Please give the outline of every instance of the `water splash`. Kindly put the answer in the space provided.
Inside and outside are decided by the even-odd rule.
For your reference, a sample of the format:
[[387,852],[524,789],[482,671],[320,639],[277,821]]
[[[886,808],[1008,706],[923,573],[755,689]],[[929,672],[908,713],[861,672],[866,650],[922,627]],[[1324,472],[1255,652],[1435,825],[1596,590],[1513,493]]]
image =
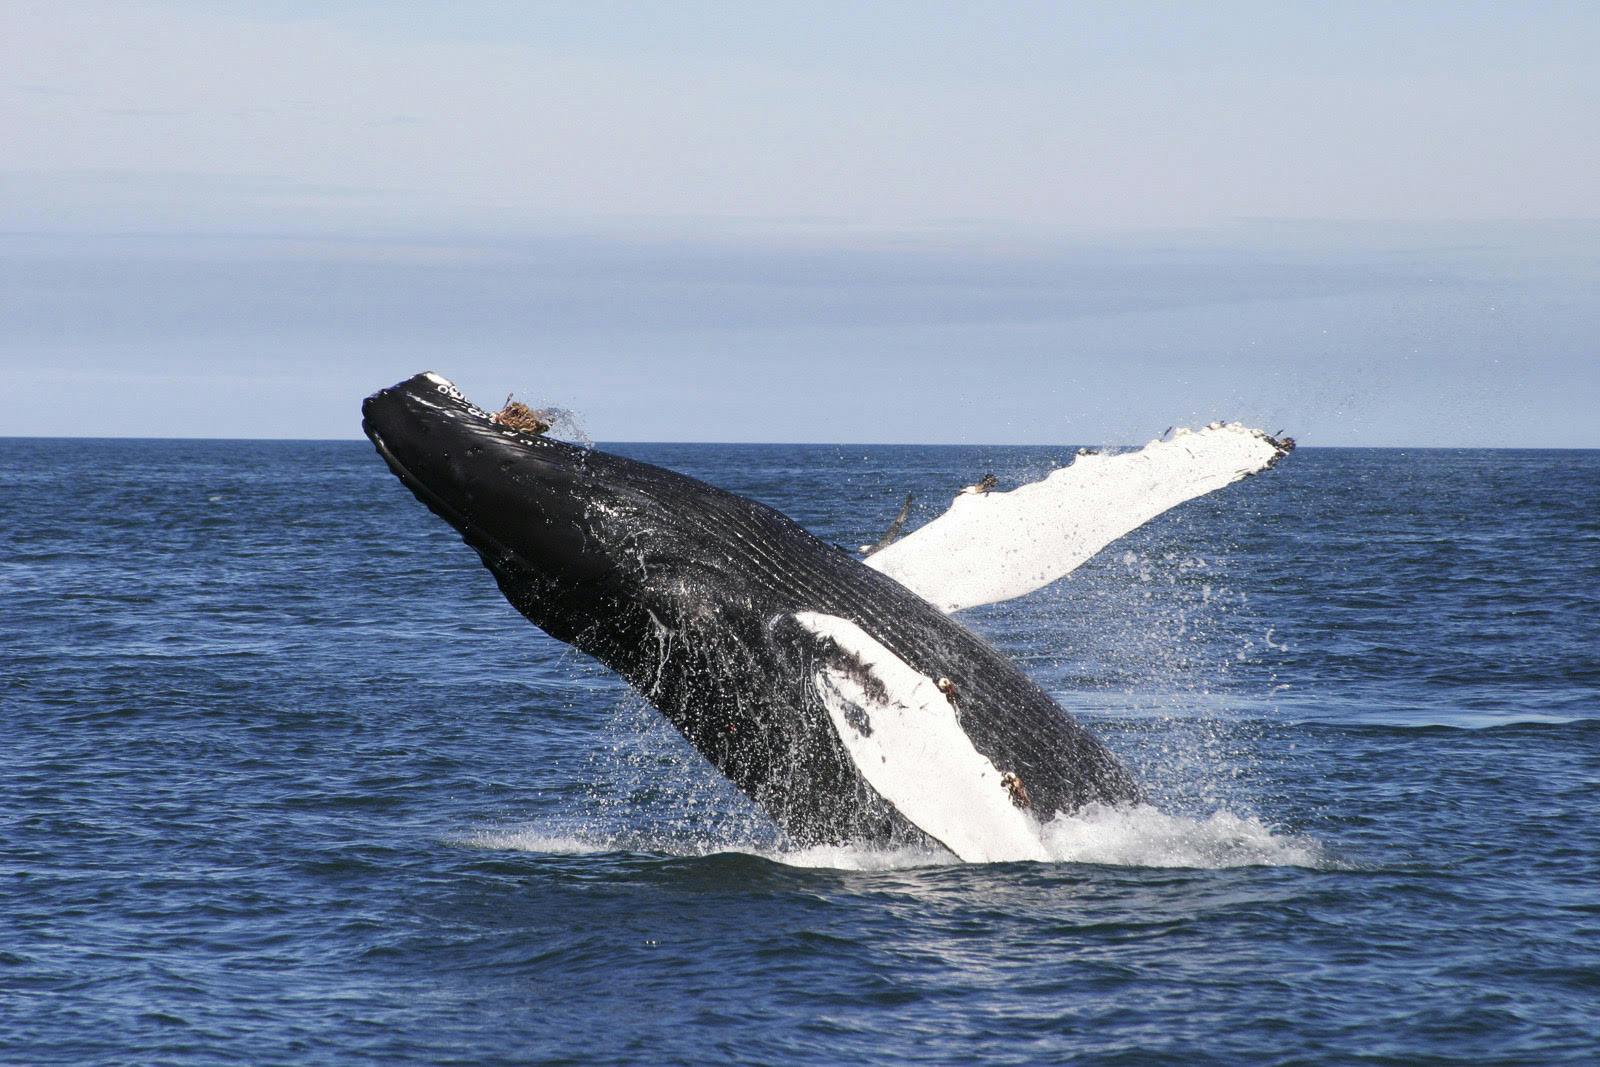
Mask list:
[[[1143,868],[1332,867],[1316,841],[1277,833],[1251,813],[1264,798],[1254,764],[1258,726],[1229,715],[1229,668],[1254,651],[1245,595],[1232,589],[1227,545],[1203,554],[1178,515],[1159,532],[1133,535],[1120,554],[1092,562],[1068,582],[1036,594],[1027,610],[1010,603],[975,610],[968,619],[1019,658],[1074,713],[1085,717],[1134,768],[1154,802],[1130,808],[1094,807],[1049,821],[1041,830],[1049,862]],[[676,858],[747,855],[793,867],[867,871],[958,865],[944,850],[788,846],[767,818],[637,694],[621,692],[602,734],[611,742],[590,751],[581,800],[563,815],[476,832],[459,842],[473,847],[557,855],[627,854]],[[1267,621],[1263,642],[1270,653],[1285,649]],[[1041,613],[1060,625],[1039,627]]]
[[[1043,839],[1052,863],[1080,863],[1122,867],[1214,869],[1261,866],[1327,869],[1335,866],[1318,842],[1304,837],[1276,833],[1258,819],[1220,811],[1204,818],[1170,814],[1144,804],[1130,807],[1092,805],[1073,815],[1054,818],[1043,827]],[[873,871],[959,865],[956,859],[940,849],[822,846],[792,848],[750,839],[684,836],[537,822],[483,830],[457,840],[465,847],[556,855],[593,855],[619,852],[679,858],[745,854],[794,867]]]
[[539,413],[550,425],[548,433],[586,449],[594,449],[594,441],[584,428],[580,414],[568,408],[556,406],[547,406],[539,409]]
[[1119,808],[1092,804],[1074,815],[1055,818],[1044,826],[1044,842],[1054,861],[1140,867],[1216,869],[1249,866],[1285,866],[1324,868],[1331,866],[1320,844],[1308,838],[1276,834],[1257,818],[1221,811],[1204,818],[1169,814],[1147,804]]

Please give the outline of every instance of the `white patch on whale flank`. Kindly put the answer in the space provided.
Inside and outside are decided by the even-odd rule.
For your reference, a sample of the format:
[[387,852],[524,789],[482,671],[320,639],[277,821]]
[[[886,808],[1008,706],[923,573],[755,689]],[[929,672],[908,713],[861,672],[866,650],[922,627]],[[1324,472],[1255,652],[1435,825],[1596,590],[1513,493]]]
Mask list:
[[917,671],[848,619],[814,612],[797,612],[793,618],[809,632],[830,639],[865,666],[882,686],[886,699],[872,694],[855,671],[825,666],[813,675],[813,684],[847,752],[870,786],[911,822],[966,862],[1049,860],[1038,823],[1014,804],[999,769],[976,749],[961,726],[956,707],[931,678]]

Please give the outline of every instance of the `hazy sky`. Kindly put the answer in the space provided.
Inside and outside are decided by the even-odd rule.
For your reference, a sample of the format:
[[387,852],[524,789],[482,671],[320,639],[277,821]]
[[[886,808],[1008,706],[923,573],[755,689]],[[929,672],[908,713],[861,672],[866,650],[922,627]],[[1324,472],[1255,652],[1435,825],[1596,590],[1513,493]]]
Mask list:
[[0,428],[0,433],[352,437],[364,393],[420,369],[439,369],[487,404],[508,393],[577,409],[597,439],[1132,442],[1177,423],[1239,416],[1320,444],[1600,444],[1600,4],[573,3],[0,3]]

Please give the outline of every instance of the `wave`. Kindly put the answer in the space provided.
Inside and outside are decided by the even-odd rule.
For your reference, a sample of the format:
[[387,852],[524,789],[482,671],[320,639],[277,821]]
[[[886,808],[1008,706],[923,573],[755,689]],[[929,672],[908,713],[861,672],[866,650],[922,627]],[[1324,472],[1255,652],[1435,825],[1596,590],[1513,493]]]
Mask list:
[[[1273,866],[1327,869],[1334,866],[1319,843],[1306,837],[1276,833],[1257,818],[1220,811],[1204,818],[1171,814],[1146,804],[1129,807],[1090,806],[1070,816],[1057,816],[1041,828],[1050,863],[1147,868],[1221,869],[1254,866]],[[677,858],[699,858],[732,854],[748,855],[795,868],[859,871],[881,871],[962,865],[944,850],[909,847],[825,846],[786,848],[741,840],[695,839],[534,824],[478,831],[453,842],[469,848],[568,856],[631,853]]]

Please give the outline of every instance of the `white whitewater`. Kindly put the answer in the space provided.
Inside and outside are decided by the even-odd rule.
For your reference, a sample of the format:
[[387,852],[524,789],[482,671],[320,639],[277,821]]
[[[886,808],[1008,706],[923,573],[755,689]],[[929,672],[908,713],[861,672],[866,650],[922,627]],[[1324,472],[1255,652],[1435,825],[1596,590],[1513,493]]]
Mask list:
[[[1145,804],[1126,808],[1091,806],[1071,816],[1059,816],[1043,826],[1041,857],[1034,862],[1087,864],[1139,868],[1221,869],[1257,866],[1335,869],[1339,867],[1313,839],[1275,833],[1257,818],[1220,812],[1202,818],[1170,814]],[[610,833],[535,823],[482,830],[451,842],[462,847],[552,855],[586,855],[621,853],[692,858],[731,854],[749,855],[799,868],[878,871],[957,865],[962,861],[944,851],[909,848],[888,849],[859,846],[818,846],[802,849],[775,849],[735,838],[688,841],[627,833]]]

